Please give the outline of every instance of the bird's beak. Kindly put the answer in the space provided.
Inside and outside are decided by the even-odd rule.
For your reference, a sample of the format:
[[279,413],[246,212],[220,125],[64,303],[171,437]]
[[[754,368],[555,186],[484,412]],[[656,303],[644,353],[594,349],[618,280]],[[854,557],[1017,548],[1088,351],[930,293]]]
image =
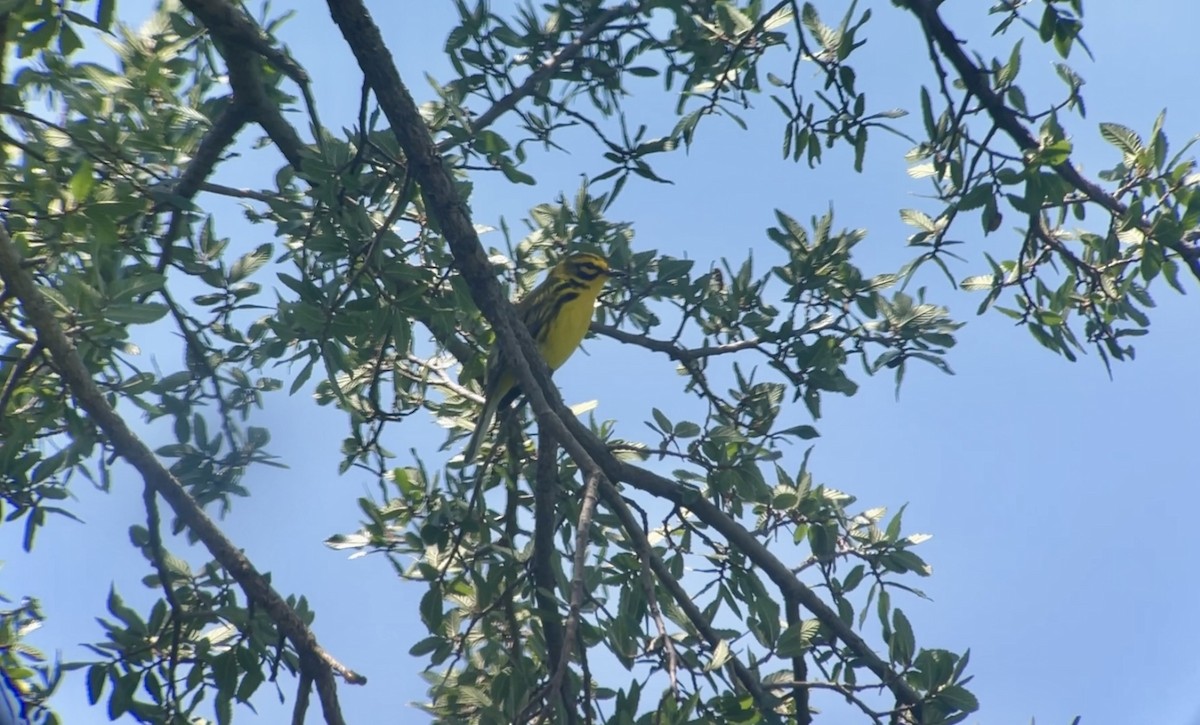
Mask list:
[[627,273],[621,270],[615,269],[610,268],[607,273],[609,277],[614,278],[625,278],[629,276]]

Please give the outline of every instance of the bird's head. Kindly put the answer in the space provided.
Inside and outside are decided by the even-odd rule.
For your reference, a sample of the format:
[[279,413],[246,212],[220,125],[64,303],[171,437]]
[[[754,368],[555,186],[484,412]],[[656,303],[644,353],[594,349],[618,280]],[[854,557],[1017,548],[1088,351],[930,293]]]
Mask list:
[[555,277],[569,278],[584,282],[587,286],[599,288],[610,278],[626,276],[621,272],[611,268],[607,260],[599,254],[588,252],[576,252],[565,257],[557,264],[553,272]]

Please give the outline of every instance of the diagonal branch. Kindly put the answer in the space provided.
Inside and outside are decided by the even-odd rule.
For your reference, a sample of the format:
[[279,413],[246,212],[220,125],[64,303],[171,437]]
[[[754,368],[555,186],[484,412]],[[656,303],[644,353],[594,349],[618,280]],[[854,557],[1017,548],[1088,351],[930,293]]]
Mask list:
[[522,325],[491,272],[465,202],[459,195],[452,178],[367,9],[360,0],[327,0],[332,16],[347,41],[409,161],[411,171],[426,198],[430,214],[438,221],[457,266],[477,305],[496,331],[496,340],[504,360],[513,371],[536,416],[539,428],[556,438],[586,476],[598,467],[602,472],[601,494],[617,480],[685,506],[720,532],[768,574],[786,596],[794,597],[858,655],[904,707],[920,708],[921,696],[868,646],[866,642],[745,528],[700,495],[667,479],[617,460],[599,439],[569,412],[551,381],[546,363],[537,353],[527,328]]
[[[523,99],[535,93],[538,86],[549,78],[566,63],[573,59],[595,38],[616,20],[636,14],[641,10],[640,3],[630,2],[607,9],[592,23],[587,26],[569,43],[558,50],[527,77],[521,84],[503,97],[473,121],[467,130],[468,136],[472,137],[495,122],[502,115],[510,111]],[[455,144],[453,140],[447,139],[438,144],[438,151],[443,152]]]
[[198,18],[217,37],[230,46],[246,48],[263,57],[273,66],[301,86],[306,86],[310,79],[304,69],[284,51],[276,48],[272,39],[242,8],[225,0],[182,0],[182,4]]
[[[559,487],[557,459],[557,442],[550,436],[542,435],[538,437],[538,454],[534,486],[534,543],[531,572],[535,590],[534,595],[546,645],[546,654],[550,671],[556,673],[567,665],[562,661],[566,646],[555,592],[556,582],[553,559],[557,551],[555,544],[556,519],[555,510],[556,494]],[[559,690],[563,711],[572,712],[568,698],[569,689],[563,685]]]
[[216,560],[229,571],[251,601],[267,613],[299,653],[302,667],[316,680],[327,723],[344,723],[337,698],[334,674],[340,674],[350,684],[363,684],[366,680],[337,661],[320,646],[311,630],[234,543],[225,535],[141,439],[132,432],[95,383],[76,349],[58,323],[47,299],[22,266],[22,255],[4,228],[0,225],[0,278],[19,300],[31,326],[37,331],[38,340],[48,351],[76,403],[103,432],[117,453],[140,473],[146,484],[167,501],[182,521],[201,541]]
[[[707,644],[715,650],[722,639],[693,598],[683,587],[651,545],[645,532],[615,486],[606,481],[599,491],[607,507],[615,513],[632,541],[633,547],[641,559],[654,573]],[[775,698],[766,691],[759,680],[736,656],[730,655],[727,664],[740,684],[754,697],[755,701],[763,712],[771,711]],[[664,641],[664,646],[670,648],[668,658],[674,657],[672,644]],[[674,673],[670,677],[674,682]]]
[[[997,127],[1004,131],[1022,151],[1033,151],[1039,149],[1039,143],[1017,114],[990,85],[986,73],[969,58],[962,45],[942,19],[938,11],[938,3],[933,0],[904,0],[897,3],[914,14],[921,24],[923,31],[952,65],[962,80],[967,92],[978,97]],[[1124,217],[1130,208],[1082,174],[1068,159],[1052,167],[1060,177],[1091,200],[1117,217]],[[1176,253],[1185,263],[1196,279],[1200,281],[1200,250],[1182,241],[1168,242],[1159,240],[1162,244]],[[1148,238],[1157,238],[1151,226],[1143,219],[1136,219],[1137,228]]]
[[644,469],[619,461],[607,451],[604,444],[575,418],[566,419],[566,426],[587,451],[602,463],[609,480],[627,483],[641,490],[685,508],[724,536],[731,546],[740,551],[765,573],[784,594],[785,599],[793,599],[810,612],[838,638],[850,648],[893,694],[902,705],[912,708],[920,708],[921,696],[873,650],[868,643],[812,590],[797,578],[789,568],[758,539],[730,516],[702,496],[698,490],[691,489]]

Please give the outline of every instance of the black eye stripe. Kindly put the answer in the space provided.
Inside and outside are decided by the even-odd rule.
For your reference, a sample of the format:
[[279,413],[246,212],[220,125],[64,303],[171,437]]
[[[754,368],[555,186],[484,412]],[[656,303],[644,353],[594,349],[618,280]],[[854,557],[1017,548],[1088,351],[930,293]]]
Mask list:
[[590,280],[594,279],[603,273],[603,269],[594,263],[585,261],[578,264],[576,268],[576,274],[583,279]]

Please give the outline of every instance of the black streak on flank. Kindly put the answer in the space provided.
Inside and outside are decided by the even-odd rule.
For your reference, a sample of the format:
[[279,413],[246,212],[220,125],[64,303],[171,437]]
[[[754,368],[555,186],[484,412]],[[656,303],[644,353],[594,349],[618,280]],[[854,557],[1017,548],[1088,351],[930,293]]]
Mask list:
[[565,305],[576,299],[580,296],[578,292],[568,292],[555,297],[554,307],[551,314],[548,319],[554,319]]

